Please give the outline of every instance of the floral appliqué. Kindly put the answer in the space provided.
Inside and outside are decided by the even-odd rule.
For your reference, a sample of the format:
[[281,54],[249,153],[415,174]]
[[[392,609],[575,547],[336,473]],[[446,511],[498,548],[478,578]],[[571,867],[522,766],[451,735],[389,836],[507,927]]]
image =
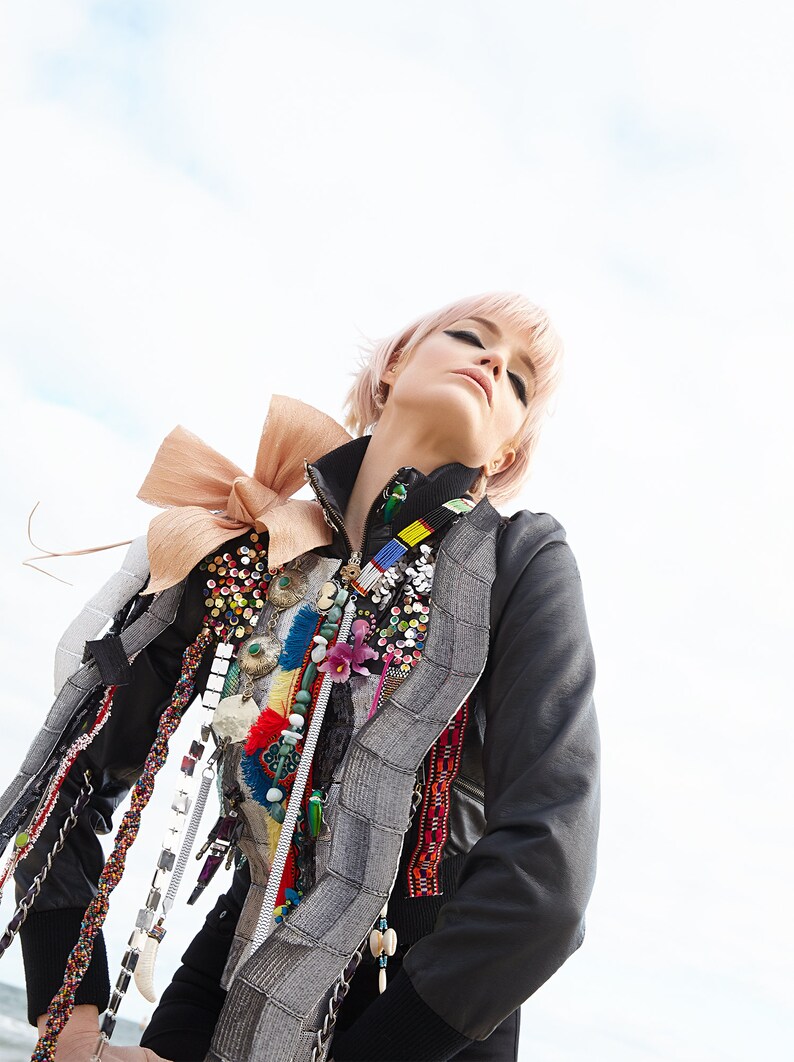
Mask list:
[[378,658],[377,652],[364,644],[364,640],[369,630],[369,625],[366,620],[361,619],[354,622],[351,629],[354,636],[354,640],[352,645],[345,642],[336,644],[330,649],[322,662],[318,667],[318,671],[328,673],[332,681],[341,683],[347,681],[351,674],[351,670],[359,674],[369,674],[368,669],[362,666],[365,660]]

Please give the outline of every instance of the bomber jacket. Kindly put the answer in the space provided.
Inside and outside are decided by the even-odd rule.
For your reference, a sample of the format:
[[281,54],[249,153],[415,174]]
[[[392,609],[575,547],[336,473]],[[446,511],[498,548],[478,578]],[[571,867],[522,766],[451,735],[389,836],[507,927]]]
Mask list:
[[[401,968],[388,987],[349,1028],[341,1015],[332,1053],[337,1062],[359,1059],[449,1059],[470,1041],[483,1039],[550,977],[583,942],[585,910],[594,882],[599,806],[599,738],[593,698],[595,667],[577,565],[561,524],[549,514],[522,511],[498,521],[495,576],[490,590],[489,645],[486,666],[473,692],[459,775],[452,788],[448,834],[441,863],[442,895],[410,899],[400,884],[413,833],[407,833],[401,866],[389,903],[389,921],[397,930]],[[118,687],[111,721],[78,760],[61,792],[59,804],[67,809],[78,789],[83,766],[93,769],[95,794],[56,862],[21,933],[28,985],[30,1021],[44,1011],[57,988],[84,911],[93,896],[103,859],[96,833],[110,831],[112,813],[139,774],[158,719],[170,699],[184,649],[197,634],[203,612],[203,575],[196,569],[188,576],[174,621],[133,660],[130,683]],[[426,476],[411,467],[395,473],[408,488],[406,502],[391,524],[383,523],[382,506],[373,506],[365,528],[363,564],[401,528],[448,498],[464,493],[476,472],[452,463]],[[333,451],[308,467],[310,480],[334,533],[331,544],[318,552],[345,561],[352,553],[342,516],[369,439],[363,436]],[[233,887],[221,898],[190,950],[226,950],[246,885],[245,871],[237,871]],[[106,957],[100,933],[89,970],[75,1000],[105,1006],[109,989]],[[35,849],[16,871],[18,892],[27,889],[58,829],[57,809]],[[135,598],[118,624],[126,624],[146,606],[147,598]],[[196,687],[202,689],[209,666],[206,661]]]

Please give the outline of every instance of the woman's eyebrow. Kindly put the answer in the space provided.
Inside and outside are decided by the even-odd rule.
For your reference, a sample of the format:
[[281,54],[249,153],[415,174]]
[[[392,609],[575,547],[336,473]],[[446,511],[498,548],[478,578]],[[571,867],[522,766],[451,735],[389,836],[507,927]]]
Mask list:
[[[477,316],[470,316],[469,320],[475,321],[488,328],[498,339],[502,339],[502,334],[497,324],[489,319]],[[518,351],[519,356],[526,366],[533,379],[537,378],[537,373],[534,365],[526,352],[522,351]]]

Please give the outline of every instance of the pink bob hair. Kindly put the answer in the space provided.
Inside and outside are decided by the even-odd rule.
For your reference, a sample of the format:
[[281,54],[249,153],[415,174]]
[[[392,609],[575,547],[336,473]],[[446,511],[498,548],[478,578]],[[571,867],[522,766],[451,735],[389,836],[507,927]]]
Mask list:
[[536,370],[536,377],[524,423],[512,444],[517,452],[513,465],[487,479],[486,492],[494,503],[506,502],[519,491],[529,472],[531,460],[551,398],[560,380],[564,347],[561,339],[544,310],[519,293],[497,292],[465,297],[417,319],[396,333],[379,341],[374,341],[362,348],[363,356],[360,368],[345,400],[345,426],[354,434],[363,435],[377,424],[388,396],[388,388],[379,377],[393,363],[408,355],[425,337],[448,326],[454,322],[474,315],[489,317],[514,329],[519,335]]

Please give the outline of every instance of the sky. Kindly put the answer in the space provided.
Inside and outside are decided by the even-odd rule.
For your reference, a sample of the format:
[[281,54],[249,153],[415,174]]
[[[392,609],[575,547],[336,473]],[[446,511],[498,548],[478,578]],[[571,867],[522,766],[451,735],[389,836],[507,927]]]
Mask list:
[[[565,527],[580,568],[598,669],[596,690],[603,754],[603,801],[598,873],[583,946],[522,1008],[521,1058],[529,1062],[731,1062],[792,1057],[791,794],[790,604],[792,311],[794,14],[785,2],[502,2],[303,3],[293,12],[271,2],[65,2],[0,7],[0,424],[6,600],[0,619],[4,661],[2,786],[9,782],[52,700],[52,656],[61,631],[124,556],[119,550],[49,563],[61,583],[26,567],[28,515],[38,501],[31,537],[48,550],[78,549],[142,535],[154,511],[134,497],[163,436],[180,422],[248,470],[271,392],[296,395],[337,417],[362,345],[465,293],[519,290],[547,309],[566,342],[566,369],[526,488],[509,508],[553,513]],[[146,890],[178,764],[165,770],[106,923],[112,975]],[[156,978],[162,990],[197,925],[194,913],[172,915]],[[5,958],[0,980],[23,983],[17,946]],[[123,1015],[138,1019],[152,1010],[131,989]],[[14,907],[9,891],[0,911],[6,921]]]

